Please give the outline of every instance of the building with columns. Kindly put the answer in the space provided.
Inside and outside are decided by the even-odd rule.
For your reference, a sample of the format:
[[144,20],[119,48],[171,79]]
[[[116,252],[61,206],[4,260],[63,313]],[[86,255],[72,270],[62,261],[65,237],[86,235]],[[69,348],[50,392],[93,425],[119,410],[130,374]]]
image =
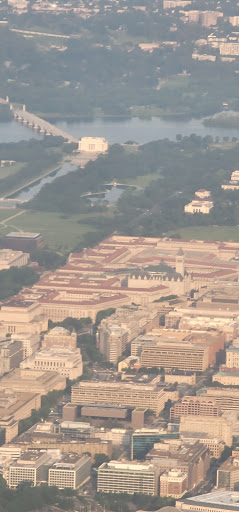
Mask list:
[[93,153],[104,153],[108,151],[108,143],[104,138],[98,137],[84,137],[79,140],[78,147],[78,151],[88,152]]
[[10,249],[0,249],[0,270],[6,269],[4,270],[6,270],[13,266],[16,267],[20,267],[28,264],[29,258],[29,254],[21,251],[14,251]]
[[72,349],[65,347],[53,346],[53,347],[42,350],[27,358],[20,364],[21,368],[25,369],[29,368],[33,370],[39,370],[56,372],[65,377],[73,380],[81,376],[83,372],[83,368],[82,357],[80,348]]

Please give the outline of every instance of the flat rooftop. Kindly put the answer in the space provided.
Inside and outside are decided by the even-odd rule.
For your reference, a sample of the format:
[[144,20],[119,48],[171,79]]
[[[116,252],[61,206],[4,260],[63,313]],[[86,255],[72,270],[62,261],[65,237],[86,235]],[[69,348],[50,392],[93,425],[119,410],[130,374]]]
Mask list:
[[[119,406],[114,405],[102,404],[103,403],[95,404],[84,404],[83,402],[82,407],[86,407],[93,410],[96,409],[100,408],[101,409],[105,409],[115,411],[113,410],[117,411],[119,410],[126,411],[130,408],[126,407],[118,405]],[[71,404],[74,405],[76,404]],[[133,410],[133,407],[132,408]]]
[[226,376],[231,377],[229,376],[238,377],[239,379],[239,368],[238,371],[220,371],[214,375],[217,376]]
[[51,469],[64,470],[70,470],[74,468],[74,467],[80,460],[85,458],[85,456],[81,457],[83,456],[74,453],[70,453],[68,454],[64,454],[61,459],[61,460],[54,463]]
[[154,470],[155,466],[152,464],[148,462],[128,461],[123,461],[113,460],[107,463],[104,463],[104,467],[106,468],[118,470],[128,470],[135,471]]
[[192,498],[187,498],[182,501],[186,504],[211,506],[213,508],[221,508],[239,510],[239,492],[231,491],[217,491],[210,493],[196,496]]
[[2,305],[5,307],[11,307],[26,308],[31,306],[32,305],[37,304],[33,301],[27,300],[21,300],[13,299]]
[[21,238],[34,239],[42,235],[40,233],[22,232],[11,232],[6,235],[7,238]]
[[217,469],[225,471],[227,470],[234,471],[232,470],[238,471],[238,466],[233,464],[234,460],[235,459],[238,465],[238,463],[238,456],[236,457],[230,456],[225,462],[224,460],[223,464]]
[[32,451],[26,451],[28,452],[24,452],[20,457],[14,464],[15,466],[20,465],[25,465],[25,464],[30,466],[32,463],[33,465],[35,464],[39,461],[45,456],[46,452]]

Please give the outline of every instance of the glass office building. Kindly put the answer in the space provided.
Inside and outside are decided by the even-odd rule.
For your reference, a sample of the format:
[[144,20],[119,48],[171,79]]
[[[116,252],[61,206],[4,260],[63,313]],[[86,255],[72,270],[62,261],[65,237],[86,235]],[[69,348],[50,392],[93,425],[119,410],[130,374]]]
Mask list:
[[159,443],[167,439],[179,439],[179,433],[166,433],[159,429],[150,429],[142,428],[144,429],[139,429],[134,432],[132,436],[131,443],[131,458],[140,460],[144,459],[146,455],[153,447],[155,443]]

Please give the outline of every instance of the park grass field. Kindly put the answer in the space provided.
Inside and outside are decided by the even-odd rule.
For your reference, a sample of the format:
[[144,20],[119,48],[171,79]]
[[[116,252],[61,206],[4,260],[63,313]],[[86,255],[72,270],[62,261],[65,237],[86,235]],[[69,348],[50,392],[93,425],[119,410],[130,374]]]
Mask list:
[[[83,214],[67,216],[59,213],[55,213],[32,211],[16,210],[8,211],[8,217],[21,212],[21,214],[4,223],[6,227],[4,225],[0,225],[0,235],[3,236],[11,231],[16,231],[20,230],[34,232],[40,232],[43,236],[46,244],[50,249],[59,251],[63,254],[65,254],[82,242],[84,234],[91,231],[95,231],[94,226],[94,214]],[[83,224],[86,219],[92,219],[92,224]],[[1,210],[0,213],[0,221],[5,219],[1,219]]]
[[226,241],[232,241],[239,242],[239,225],[237,226],[203,226],[191,227],[180,229],[176,229],[175,231],[171,231],[164,234],[168,236],[174,234],[178,235],[182,238],[187,239],[211,240]]
[[[12,165],[6,166],[0,168],[0,180],[12,175],[17,174],[26,164],[23,162],[16,162]],[[1,184],[1,180],[0,182]]]
[[[43,235],[46,245],[49,249],[56,250],[63,254],[67,254],[83,242],[84,235],[88,233],[98,231],[94,224],[96,217],[95,213],[72,215],[68,215],[52,212],[45,212],[15,209],[16,210],[0,210],[0,236],[3,236],[11,231],[22,231],[39,232]],[[165,236],[175,235],[185,239],[193,239],[227,241],[234,241],[239,242],[239,226],[206,226],[200,227],[190,227],[164,233]],[[105,212],[101,217],[108,217]]]
[[188,85],[190,81],[190,77],[189,76],[185,74],[180,74],[182,75],[175,75],[166,80],[163,81],[162,86],[162,87],[166,87],[167,89],[176,90],[179,88],[183,88],[184,89]]
[[127,180],[123,180],[125,184],[133,185],[138,186],[144,188],[148,186],[152,181],[157,180],[160,178],[164,178],[160,175],[160,170],[156,171],[158,172],[148,174],[146,175],[138,176],[135,178],[128,178]]
[[4,221],[10,217],[16,214],[20,210],[16,209],[0,209],[0,224],[3,220]]

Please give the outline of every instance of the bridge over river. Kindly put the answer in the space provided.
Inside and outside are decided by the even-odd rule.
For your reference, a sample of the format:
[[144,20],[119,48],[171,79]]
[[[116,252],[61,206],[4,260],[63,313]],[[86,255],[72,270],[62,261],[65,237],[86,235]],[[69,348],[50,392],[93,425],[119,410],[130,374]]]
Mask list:
[[78,139],[74,137],[70,134],[58,128],[54,125],[27,111],[26,110],[24,105],[22,109],[12,109],[13,113],[15,119],[25,125],[37,130],[41,133],[47,135],[58,136],[62,137],[71,143],[73,142],[78,144]]

